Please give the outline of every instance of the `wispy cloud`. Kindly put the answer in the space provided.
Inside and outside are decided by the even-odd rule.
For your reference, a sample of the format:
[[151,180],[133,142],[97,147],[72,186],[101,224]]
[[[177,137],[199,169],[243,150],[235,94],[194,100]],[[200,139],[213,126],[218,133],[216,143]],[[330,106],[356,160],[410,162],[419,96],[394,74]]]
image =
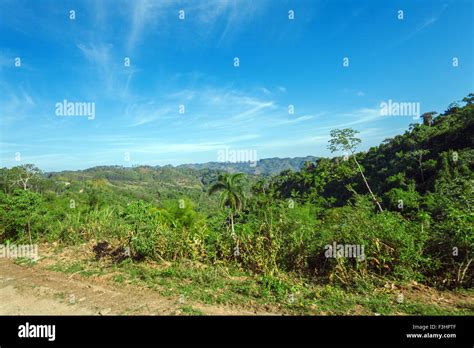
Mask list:
[[95,98],[104,95],[110,98],[122,101],[131,97],[129,89],[131,82],[135,74],[138,70],[132,66],[126,68],[122,61],[116,59],[117,54],[113,53],[114,47],[112,44],[98,43],[100,44],[84,44],[80,43],[76,45],[93,70],[91,75],[101,86],[100,93],[95,93]]
[[373,122],[383,118],[380,112],[380,108],[363,108],[352,111],[354,112],[343,113],[342,118],[350,121],[339,124],[331,126],[330,128],[340,128],[347,127],[364,124]]
[[295,138],[296,137],[279,140],[273,140],[261,142],[255,145],[259,149],[274,149],[276,150],[284,148],[292,148],[297,147],[302,145],[309,146],[314,146],[327,143],[330,138],[330,135],[324,135],[320,136],[310,136]]
[[102,45],[91,45],[77,44],[77,46],[83,54],[88,61],[94,64],[96,64],[103,68],[104,68],[109,64],[110,58],[110,49],[114,46],[110,44],[108,45],[100,44]]
[[10,68],[14,67],[14,58],[12,55],[8,55],[4,53],[0,52],[0,71],[4,68]]
[[[235,90],[227,88],[204,87],[199,89],[192,89],[186,88],[180,91],[170,92],[163,95],[140,100],[129,104],[125,110],[125,117],[133,122],[129,126],[139,126],[151,123],[157,121],[186,119],[188,127],[192,126],[195,119],[198,127],[209,128],[218,128],[224,125],[233,129],[240,122],[252,120],[255,117],[269,110],[276,108],[274,100],[263,99]],[[179,108],[182,104],[184,108],[184,112],[180,115]]]
[[5,83],[0,83],[0,96],[1,114],[0,121],[3,125],[19,121],[30,115],[36,107],[36,103],[32,95],[21,86],[13,88]]
[[431,26],[438,21],[444,11],[448,8],[448,4],[443,4],[441,8],[437,11],[433,13],[419,22],[415,29],[412,31],[407,35],[403,37],[399,40],[394,42],[391,46],[391,48],[395,47],[411,39],[419,33]]
[[257,101],[253,100],[253,101],[246,100],[246,102],[244,102],[244,105],[249,105],[252,107],[251,108],[245,111],[241,112],[237,114],[232,117],[233,120],[239,120],[248,119],[253,117],[262,111],[266,109],[268,109],[274,107],[274,103],[273,102]]
[[283,120],[276,122],[276,125],[281,125],[299,123],[305,121],[310,120],[314,118],[314,116],[310,115],[305,115],[293,119],[289,119]]
[[131,11],[132,15],[130,24],[129,35],[127,39],[127,49],[130,55],[131,54],[136,45],[141,39],[145,28],[148,28],[153,20],[157,20],[159,17],[159,11],[165,7],[170,5],[170,2],[163,1],[141,0],[136,0],[131,2],[130,1]]
[[131,120],[133,122],[129,125],[133,127],[144,125],[155,122],[159,120],[167,120],[171,119],[177,115],[177,107],[174,111],[170,106],[158,107],[154,102],[150,102],[146,104],[133,104],[128,106],[125,112],[125,117]]
[[[199,30],[193,32],[194,39],[207,37],[212,32],[219,29],[221,32],[217,45],[219,45],[223,40],[240,31],[245,27],[244,23],[252,19],[266,4],[267,0],[260,0],[256,2],[246,2],[244,6],[237,0],[217,0],[208,2],[200,1],[190,1],[186,0],[177,2],[172,1],[137,0],[130,3],[130,10],[131,16],[129,34],[126,40],[126,46],[129,53],[131,54],[147,32],[160,33],[166,33],[167,29],[167,25],[170,21],[178,19],[178,9],[184,9],[188,14],[192,14],[194,20],[192,24],[198,26]],[[224,22],[224,26],[222,29],[220,20]]]
[[218,47],[224,40],[228,40],[230,36],[240,31],[245,27],[245,23],[251,20],[264,8],[266,1],[264,0],[246,3],[246,6],[241,6],[238,0],[221,0],[226,5],[225,10],[226,24],[224,29],[220,37],[218,43]]
[[85,58],[92,66],[96,72],[98,78],[100,82],[104,84],[106,92],[110,92],[115,85],[113,79],[114,81],[114,73],[112,64],[111,59],[111,51],[114,45],[108,44],[96,44],[98,45],[90,44],[84,44],[80,43],[76,45]]

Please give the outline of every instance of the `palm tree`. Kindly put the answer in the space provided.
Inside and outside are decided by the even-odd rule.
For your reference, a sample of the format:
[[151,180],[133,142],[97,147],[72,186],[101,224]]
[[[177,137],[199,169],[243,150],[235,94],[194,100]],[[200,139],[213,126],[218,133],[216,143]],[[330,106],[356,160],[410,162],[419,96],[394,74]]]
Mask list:
[[221,192],[219,197],[220,203],[221,208],[230,207],[230,217],[232,236],[235,236],[234,229],[234,217],[237,212],[242,210],[244,202],[243,185],[242,180],[246,175],[242,173],[231,174],[225,173],[219,175],[218,180],[210,187],[209,192],[209,196],[216,192]]

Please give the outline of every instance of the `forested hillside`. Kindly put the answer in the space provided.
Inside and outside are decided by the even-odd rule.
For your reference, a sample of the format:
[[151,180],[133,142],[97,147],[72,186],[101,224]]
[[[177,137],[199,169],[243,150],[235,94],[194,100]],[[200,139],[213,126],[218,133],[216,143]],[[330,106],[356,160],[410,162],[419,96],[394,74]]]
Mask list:
[[[44,173],[44,177],[50,179],[49,183],[41,183],[58,192],[77,192],[81,190],[104,191],[96,196],[107,197],[109,201],[121,202],[125,196],[127,201],[133,198],[157,203],[183,196],[187,197],[198,203],[197,209],[208,211],[217,207],[206,193],[210,183],[216,181],[219,173],[224,172],[234,173],[241,172],[249,173],[247,187],[255,182],[258,175],[266,176],[279,173],[284,170],[299,171],[307,161],[313,161],[318,158],[311,156],[292,158],[271,158],[258,160],[254,166],[249,163],[211,162],[199,164],[185,164],[174,167],[170,165],[166,166],[136,166],[132,167],[114,166],[102,166],[90,168],[85,170],[53,172]],[[116,193],[117,197],[113,197]]]
[[[406,132],[364,152],[358,152],[359,139],[354,129],[332,130],[329,148],[336,154],[334,158],[310,158],[299,171],[285,170],[272,177],[223,172],[199,166],[122,168],[118,167],[98,167],[83,171],[44,174],[32,165],[1,169],[0,218],[0,243],[28,241],[58,243],[63,246],[102,242],[96,245],[97,259],[128,271],[135,267],[128,277],[135,277],[140,269],[139,279],[155,284],[167,277],[185,278],[198,287],[214,286],[235,295],[286,303],[289,296],[298,298],[290,304],[309,308],[319,300],[314,291],[317,286],[328,286],[333,297],[347,292],[370,293],[391,283],[404,284],[414,281],[440,289],[469,288],[473,287],[474,227],[474,95],[470,94],[461,105],[451,104],[443,114],[425,113],[421,124],[412,124]],[[219,282],[211,286],[201,276],[215,272],[223,279],[233,279],[231,273],[248,280],[239,285]],[[335,244],[353,247],[362,252],[355,257],[328,252]],[[146,263],[173,263],[171,274],[150,273],[153,267],[142,268]],[[185,273],[179,266],[183,261],[190,262]],[[292,169],[299,162],[285,160]],[[218,296],[214,287],[206,296]]]
[[310,161],[314,161],[318,158],[310,155],[305,157],[285,158],[269,158],[258,160],[256,161],[255,165],[251,165],[247,162],[238,163],[224,162],[211,162],[199,164],[186,164],[178,166],[177,168],[182,168],[205,169],[224,171],[231,173],[235,173],[240,172],[248,174],[263,175],[272,175],[279,174],[280,172],[285,170],[298,171],[302,168],[305,162]]
[[[353,240],[359,232],[361,241],[370,234],[366,229],[373,220],[383,216],[384,223],[391,219],[399,220],[393,231],[387,230],[387,240],[401,238],[386,244],[386,251],[399,267],[404,247],[413,248],[407,252],[413,266],[418,263],[418,269],[434,283],[454,286],[464,284],[472,286],[472,266],[474,247],[474,222],[473,215],[474,193],[474,94],[463,99],[465,107],[452,103],[445,112],[437,116],[434,112],[423,114],[423,124],[413,124],[404,134],[384,141],[380,146],[374,147],[365,153],[319,160],[315,163],[309,163],[298,173],[285,172],[266,183],[269,188],[265,191],[277,199],[293,199],[304,205],[308,204],[318,210],[321,220],[331,218],[336,224],[338,218],[349,223],[352,218],[360,222],[361,232],[349,230],[348,240]],[[357,160],[375,197],[369,201],[379,203],[383,210],[382,214],[372,215],[376,205],[368,202],[368,189],[357,167]],[[359,213],[370,214],[360,221]],[[350,223],[355,230],[358,224]],[[402,245],[408,242],[412,245]]]
[[106,204],[119,203],[127,203],[131,200],[143,200],[157,204],[160,204],[167,200],[185,196],[197,202],[203,199],[202,208],[208,207],[210,199],[206,195],[206,187],[217,178],[218,172],[206,169],[198,170],[183,168],[178,169],[170,166],[162,167],[140,166],[136,167],[102,166],[80,171],[66,171],[55,173],[49,173],[45,175],[55,191],[69,193],[78,198],[77,192],[82,191],[92,192]]

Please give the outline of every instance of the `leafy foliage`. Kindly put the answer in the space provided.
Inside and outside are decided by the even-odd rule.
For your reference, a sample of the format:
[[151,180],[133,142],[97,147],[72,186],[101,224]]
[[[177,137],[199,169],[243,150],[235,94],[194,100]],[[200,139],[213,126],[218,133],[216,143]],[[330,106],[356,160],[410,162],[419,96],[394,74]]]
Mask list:
[[[465,105],[453,104],[441,115],[431,112],[424,115],[422,123],[411,125],[408,131],[364,152],[356,152],[360,141],[352,129],[332,130],[329,148],[333,151],[345,151],[344,157],[324,158],[307,158],[298,171],[291,166],[272,176],[225,172],[200,166],[162,167],[98,167],[76,172],[44,173],[32,165],[0,169],[0,242],[15,240],[54,241],[64,244],[82,243],[91,239],[112,241],[123,249],[128,248],[133,262],[144,259],[158,261],[190,261],[202,264],[225,265],[259,275],[263,289],[273,296],[283,299],[293,289],[280,279],[291,277],[310,283],[335,283],[352,288],[368,283],[382,286],[388,281],[403,281],[415,280],[442,287],[473,287],[474,249],[473,186],[474,180],[474,105],[471,93],[463,100]],[[326,252],[334,244],[364,247],[364,258],[330,256]]]

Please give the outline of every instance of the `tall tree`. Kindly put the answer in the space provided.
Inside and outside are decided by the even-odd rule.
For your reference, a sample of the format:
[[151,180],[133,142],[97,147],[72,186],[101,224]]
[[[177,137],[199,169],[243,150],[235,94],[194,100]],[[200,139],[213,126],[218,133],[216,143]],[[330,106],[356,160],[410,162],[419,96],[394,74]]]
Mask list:
[[378,200],[371,189],[365,176],[361,166],[357,160],[355,153],[356,148],[361,142],[361,140],[355,136],[359,132],[350,128],[347,128],[342,130],[337,129],[331,130],[330,134],[331,136],[328,147],[332,153],[342,150],[346,152],[350,152],[368,190],[374,202],[377,206],[380,212],[384,212]]
[[474,93],[469,93],[468,96],[464,97],[462,101],[466,102],[467,105],[473,105],[474,103]]
[[27,164],[15,167],[10,170],[11,180],[13,185],[21,187],[25,191],[37,184],[37,181],[41,174],[41,170],[32,164]]
[[431,126],[433,123],[433,119],[437,114],[437,112],[433,111],[429,112],[427,112],[422,115],[421,114],[422,121],[423,119],[423,124],[426,126]]
[[217,192],[220,192],[219,200],[222,208],[229,207],[230,211],[229,218],[230,218],[232,235],[233,237],[235,235],[234,226],[234,218],[237,212],[241,211],[244,203],[243,182],[242,182],[246,174],[241,173],[231,174],[225,173],[219,175],[218,180],[210,187],[209,192],[209,196]]

